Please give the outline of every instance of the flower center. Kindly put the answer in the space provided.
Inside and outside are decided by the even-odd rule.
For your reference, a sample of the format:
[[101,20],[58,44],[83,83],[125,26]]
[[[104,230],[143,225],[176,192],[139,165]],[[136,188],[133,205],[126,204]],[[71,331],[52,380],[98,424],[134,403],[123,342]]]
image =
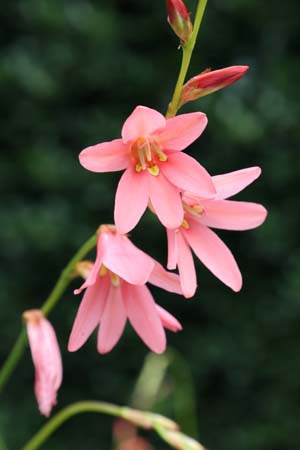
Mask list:
[[140,172],[147,169],[150,174],[154,176],[159,176],[159,168],[158,163],[167,161],[167,156],[162,150],[158,144],[154,139],[147,137],[139,137],[131,146],[131,152],[133,159],[135,163],[135,168],[136,172]]

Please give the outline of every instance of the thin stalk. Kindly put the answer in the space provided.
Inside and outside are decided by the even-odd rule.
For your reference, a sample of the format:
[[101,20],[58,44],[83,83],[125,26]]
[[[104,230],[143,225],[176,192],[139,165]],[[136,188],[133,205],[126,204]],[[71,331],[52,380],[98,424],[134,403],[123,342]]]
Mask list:
[[[97,238],[96,233],[84,243],[65,267],[61,273],[53,289],[41,308],[42,312],[47,316],[60,299],[72,279],[74,268],[77,262],[81,261],[86,254],[95,247]],[[2,367],[0,373],[0,392],[5,386],[16,367],[26,347],[27,341],[27,336],[24,327],[23,327],[20,334]]]
[[174,91],[172,99],[169,105],[168,110],[166,114],[167,119],[174,117],[176,115],[180,105],[180,101],[182,89],[186,76],[190,63],[193,52],[201,24],[207,3],[207,0],[199,0],[196,12],[195,19],[193,27],[193,31],[190,38],[187,43],[182,45],[182,58],[181,65],[176,85]]

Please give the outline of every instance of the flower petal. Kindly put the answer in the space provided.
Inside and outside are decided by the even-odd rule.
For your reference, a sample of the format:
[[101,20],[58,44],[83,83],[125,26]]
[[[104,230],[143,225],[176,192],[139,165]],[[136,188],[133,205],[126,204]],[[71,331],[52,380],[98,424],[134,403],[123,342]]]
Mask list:
[[159,315],[160,318],[164,327],[165,328],[171,330],[169,331],[177,332],[182,330],[182,327],[178,320],[167,311],[165,309],[158,305],[156,305]]
[[252,167],[244,169],[221,175],[214,176],[213,180],[217,193],[216,199],[225,199],[234,195],[241,191],[259,177],[261,173],[261,167]]
[[170,270],[176,269],[177,265],[178,257],[178,253],[176,235],[176,230],[174,230],[166,229],[167,234],[168,250],[168,255],[167,268]]
[[121,139],[116,139],[109,142],[102,143],[83,149],[79,155],[80,164],[86,169],[95,172],[109,172],[122,170],[126,168],[130,162],[130,158],[128,145],[124,144]]
[[242,277],[236,262],[230,250],[218,236],[211,230],[205,226],[193,220],[189,220],[190,228],[189,230],[183,230],[183,233],[187,241],[199,259],[211,272],[225,284],[235,291],[239,291],[242,286]]
[[116,345],[120,338],[123,332],[126,322],[127,317],[126,312],[122,298],[122,293],[121,286],[116,287],[111,285],[104,311],[101,320],[98,334],[97,347],[98,352],[102,354],[108,353]]
[[200,165],[195,159],[184,153],[177,153],[173,154],[169,154],[167,163],[161,164],[161,170],[167,179],[175,186],[184,191],[188,191],[194,194],[205,197],[211,197],[216,194],[216,190],[214,186],[212,178],[203,166]]
[[109,277],[107,276],[101,277],[99,275],[95,284],[87,288],[80,305],[74,322],[68,344],[68,350],[71,352],[77,351],[87,340],[99,323],[102,314],[104,309],[109,289],[110,283]]
[[261,205],[256,203],[224,200],[211,201],[203,202],[204,212],[199,218],[199,221],[203,224],[215,228],[230,230],[246,230],[255,228],[261,225],[265,221],[267,214],[266,209]]
[[129,167],[122,176],[119,182],[116,194],[114,215],[116,227],[121,234],[127,233],[135,227],[147,207],[149,197],[148,174],[144,172],[137,173],[134,168]]
[[173,229],[179,227],[183,221],[184,213],[180,194],[178,189],[167,180],[161,172],[159,175],[155,177],[149,174],[150,195],[150,199],[154,210],[162,224],[167,228]]
[[124,143],[127,143],[141,137],[149,135],[161,129],[165,128],[166,124],[166,120],[164,116],[156,110],[143,106],[137,106],[125,122],[122,129],[122,138]]
[[157,137],[160,145],[165,149],[172,151],[180,151],[186,148],[198,138],[203,132],[207,124],[207,118],[205,114],[200,112],[196,112],[194,113],[182,114],[167,120],[165,129],[159,133]]
[[178,250],[178,267],[180,279],[183,295],[187,298],[192,297],[195,293],[197,286],[197,281],[195,267],[192,253],[188,245],[180,231],[176,235],[177,244]]
[[120,235],[116,235],[108,253],[107,251],[104,258],[103,263],[107,268],[118,275],[129,283],[134,284],[145,284],[148,280],[151,273],[154,267],[154,260],[149,256],[134,245],[126,236]]
[[180,280],[177,274],[171,273],[165,270],[161,264],[154,260],[154,268],[149,277],[148,282],[165,290],[179,294],[182,294],[181,286],[180,284]]
[[123,283],[123,297],[128,317],[134,329],[147,346],[153,351],[157,353],[163,353],[166,347],[166,338],[163,326],[160,319],[155,303],[150,292],[146,286],[136,286]]

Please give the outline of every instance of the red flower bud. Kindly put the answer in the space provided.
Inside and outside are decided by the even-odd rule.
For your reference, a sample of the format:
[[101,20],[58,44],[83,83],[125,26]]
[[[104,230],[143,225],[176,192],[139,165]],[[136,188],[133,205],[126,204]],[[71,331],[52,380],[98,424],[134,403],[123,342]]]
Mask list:
[[232,66],[226,68],[212,71],[209,69],[192,78],[183,86],[180,103],[180,106],[190,101],[195,100],[201,97],[205,96],[218,90],[228,86],[233,83],[239,79],[248,71],[249,67],[247,66]]
[[168,21],[171,27],[175,33],[180,39],[182,43],[186,43],[190,37],[192,32],[193,28],[190,18],[190,14],[189,14],[185,5],[182,0],[166,0],[166,3],[168,15]]

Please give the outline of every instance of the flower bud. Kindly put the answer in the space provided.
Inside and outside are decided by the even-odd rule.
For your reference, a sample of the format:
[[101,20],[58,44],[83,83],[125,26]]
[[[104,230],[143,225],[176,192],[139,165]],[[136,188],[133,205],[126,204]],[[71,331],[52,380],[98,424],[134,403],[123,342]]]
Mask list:
[[192,34],[193,28],[190,18],[190,16],[185,5],[182,0],[166,0],[166,3],[168,15],[168,21],[171,27],[175,33],[180,39],[183,44],[187,42]]
[[174,448],[180,450],[205,450],[205,448],[197,441],[182,433],[178,431],[174,431],[162,428],[157,429],[157,430],[162,439],[169,444]]
[[35,380],[34,391],[41,414],[47,417],[49,416],[53,407],[56,403],[57,391],[62,383],[62,362],[59,347],[54,329],[50,323],[40,310],[31,310],[23,312],[23,317],[26,323],[28,338],[33,362],[35,369]]
[[180,106],[190,101],[194,100],[212,93],[218,90],[228,86],[233,83],[239,79],[248,71],[249,67],[247,66],[232,66],[226,68],[212,71],[209,69],[192,78],[183,86],[180,103]]

